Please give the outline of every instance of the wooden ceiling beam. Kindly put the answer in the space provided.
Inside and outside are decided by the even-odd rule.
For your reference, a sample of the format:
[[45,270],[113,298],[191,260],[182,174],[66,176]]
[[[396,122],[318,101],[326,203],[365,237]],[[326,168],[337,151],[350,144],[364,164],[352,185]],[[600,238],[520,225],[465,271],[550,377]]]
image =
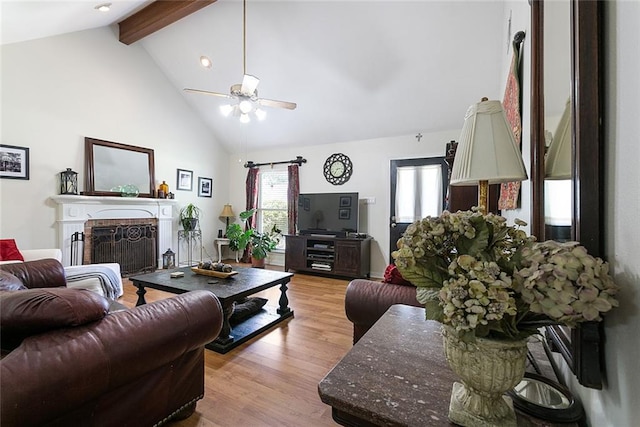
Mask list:
[[217,0],[158,0],[118,23],[119,27],[119,41],[127,45],[131,44],[175,22],[215,2]]

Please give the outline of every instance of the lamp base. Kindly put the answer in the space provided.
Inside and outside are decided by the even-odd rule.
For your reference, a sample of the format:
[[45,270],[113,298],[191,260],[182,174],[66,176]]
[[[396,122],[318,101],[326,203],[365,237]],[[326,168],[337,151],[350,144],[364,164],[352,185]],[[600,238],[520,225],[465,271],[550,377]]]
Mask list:
[[487,180],[480,180],[478,187],[478,205],[480,212],[484,215],[488,214],[489,194],[489,185]]

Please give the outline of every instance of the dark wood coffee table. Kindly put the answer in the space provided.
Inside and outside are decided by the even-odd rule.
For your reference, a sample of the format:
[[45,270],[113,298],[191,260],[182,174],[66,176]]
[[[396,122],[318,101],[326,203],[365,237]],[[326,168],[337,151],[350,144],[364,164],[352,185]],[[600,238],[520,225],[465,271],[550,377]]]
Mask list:
[[[208,290],[215,294],[220,301],[225,315],[222,330],[218,338],[205,346],[210,349],[220,353],[225,353],[284,320],[293,316],[294,312],[289,307],[286,293],[288,284],[293,274],[284,272],[263,269],[238,267],[233,270],[239,273],[226,279],[196,274],[188,267],[178,269],[168,270],[160,270],[153,273],[134,276],[129,278],[137,288],[138,299],[136,306],[147,304],[145,299],[146,287],[172,293],[179,294],[195,290]],[[232,328],[229,322],[229,318],[233,312],[234,302],[261,291],[279,285],[280,285],[279,307],[275,308],[267,305],[261,311]],[[170,272],[183,271],[185,276],[179,278],[170,278]]]

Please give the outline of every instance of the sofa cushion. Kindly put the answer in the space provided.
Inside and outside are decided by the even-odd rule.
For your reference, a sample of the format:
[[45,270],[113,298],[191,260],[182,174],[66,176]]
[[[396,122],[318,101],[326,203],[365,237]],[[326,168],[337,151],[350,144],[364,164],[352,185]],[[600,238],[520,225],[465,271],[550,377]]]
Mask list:
[[0,270],[0,291],[12,291],[23,290],[27,289],[19,278],[12,274],[1,269]]
[[0,239],[0,261],[25,261],[22,255],[18,249],[16,243],[14,239]]
[[59,328],[77,326],[101,319],[109,312],[109,300],[90,291],[61,288],[39,288],[10,292],[0,292],[0,335],[4,343],[5,338],[18,339]]
[[400,272],[394,264],[389,264],[385,270],[384,275],[383,282],[393,284],[408,286],[414,286],[412,283],[403,278]]

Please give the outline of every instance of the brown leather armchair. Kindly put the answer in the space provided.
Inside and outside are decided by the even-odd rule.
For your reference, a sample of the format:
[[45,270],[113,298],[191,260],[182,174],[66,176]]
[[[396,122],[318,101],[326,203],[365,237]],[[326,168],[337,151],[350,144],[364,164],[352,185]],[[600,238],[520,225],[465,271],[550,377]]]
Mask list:
[[424,307],[416,299],[416,286],[411,286],[394,284],[390,283],[378,282],[362,279],[357,279],[350,282],[347,288],[345,298],[345,310],[347,318],[353,323],[353,343],[355,344],[375,323],[393,304],[404,304],[419,307]]
[[194,291],[128,310],[109,312],[110,301],[91,291],[64,288],[64,270],[49,260],[3,266],[0,275],[0,289],[11,289],[10,284],[16,277],[29,289],[0,292],[0,336],[3,357],[0,363],[0,426],[80,425],[87,426],[149,426],[192,415],[197,401],[204,396],[204,345],[217,337],[222,325],[222,308],[217,298],[208,291]]

